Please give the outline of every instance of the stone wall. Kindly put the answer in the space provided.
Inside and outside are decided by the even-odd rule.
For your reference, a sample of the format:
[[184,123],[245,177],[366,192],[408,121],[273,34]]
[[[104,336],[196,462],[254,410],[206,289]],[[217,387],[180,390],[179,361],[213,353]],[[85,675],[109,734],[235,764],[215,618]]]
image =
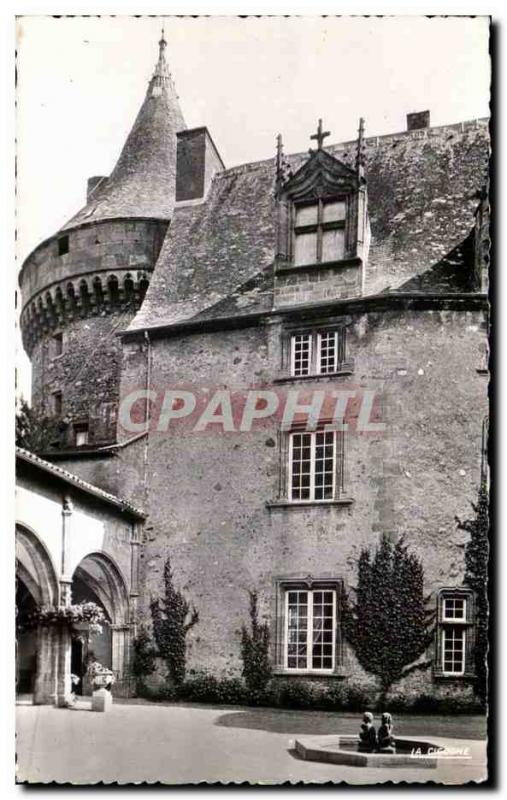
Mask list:
[[[24,303],[21,322],[25,346],[32,359],[32,401],[34,406],[51,416],[55,411],[52,398],[57,391],[62,393],[62,421],[68,425],[60,437],[60,445],[74,445],[74,424],[89,424],[89,444],[103,444],[114,440],[119,386],[120,342],[116,333],[128,326],[141,302],[168,223],[149,220],[113,220],[68,231],[69,252],[58,256],[58,237],[53,238],[36,249],[25,263],[20,278]],[[55,335],[62,337],[61,348],[56,348]]]
[[[159,252],[167,226],[167,221],[135,220],[110,220],[64,231],[39,245],[24,263],[20,276],[20,283],[24,305],[30,301],[34,300],[39,293],[60,282],[83,277],[87,281],[96,274],[105,273],[105,278],[119,270],[137,271],[152,270]],[[58,255],[58,240],[64,236],[68,236],[68,252],[62,255]],[[92,294],[92,284],[88,286]]]
[[34,406],[47,415],[53,415],[53,393],[62,392],[62,418],[66,426],[63,430],[60,444],[72,446],[75,438],[72,424],[85,423],[89,425],[89,444],[103,444],[114,441],[116,432],[116,421],[121,365],[121,343],[116,331],[127,326],[134,314],[128,313],[109,315],[105,314],[77,320],[67,325],[63,331],[63,352],[55,357],[52,337],[47,336],[35,345],[32,355],[32,396]]
[[[442,587],[462,584],[466,535],[456,527],[454,516],[468,516],[476,496],[480,472],[482,418],[487,412],[487,378],[477,373],[485,334],[482,312],[432,311],[392,312],[335,319],[348,325],[348,357],[355,361],[352,376],[304,383],[305,391],[357,387],[374,390],[380,398],[381,417],[387,431],[346,436],[344,491],[352,502],[340,505],[304,507],[266,504],[277,500],[281,469],[277,421],[267,421],[264,428],[249,433],[225,432],[215,426],[201,434],[178,422],[168,433],[151,432],[145,450],[125,447],[119,454],[130,486],[143,484],[146,469],[149,514],[143,560],[141,612],[147,614],[150,595],[161,592],[164,558],[171,555],[176,584],[199,609],[201,620],[189,636],[189,667],[205,668],[219,674],[240,672],[240,628],[248,619],[248,590],[258,590],[262,617],[273,623],[275,576],[325,576],[343,580],[347,588],[355,584],[357,559],[362,548],[374,546],[382,533],[405,536],[407,546],[423,560],[427,594]],[[151,388],[198,387],[200,392],[228,387],[235,390],[261,386],[269,388],[281,369],[281,321],[274,318],[269,326],[156,339],[151,344]],[[124,352],[122,395],[134,386],[145,386],[147,352],[131,341]],[[345,674],[359,675],[353,656],[344,654]],[[289,382],[289,388],[303,388],[303,383]],[[429,669],[420,680],[432,681]]]
[[333,267],[314,267],[310,269],[302,267],[290,271],[285,274],[276,273],[275,284],[275,306],[278,308],[306,303],[357,297],[362,294],[362,270],[361,265],[353,265],[339,264]]

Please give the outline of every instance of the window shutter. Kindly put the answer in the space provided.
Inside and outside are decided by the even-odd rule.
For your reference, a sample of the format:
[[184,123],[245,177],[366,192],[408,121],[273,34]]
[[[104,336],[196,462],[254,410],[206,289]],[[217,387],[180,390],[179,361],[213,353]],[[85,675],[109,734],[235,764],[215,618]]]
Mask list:
[[348,198],[348,211],[346,219],[345,234],[345,258],[355,257],[357,248],[357,233],[358,207],[357,192],[352,192]]
[[283,651],[284,631],[284,614],[285,596],[282,587],[277,586],[276,593],[276,603],[275,622],[273,640],[273,665],[275,670],[282,670],[284,666],[284,655]]
[[467,624],[466,629],[465,656],[465,673],[475,673],[475,618],[476,614],[475,609],[475,599],[472,593],[466,597],[466,620]]
[[288,261],[290,252],[289,244],[290,226],[290,209],[289,202],[283,198],[277,201],[277,251],[276,256],[279,261],[283,263]]
[[335,639],[335,659],[334,670],[337,671],[343,664],[343,645],[342,622],[343,585],[339,583],[336,587],[336,616]]
[[337,362],[338,368],[345,363],[346,357],[346,327],[341,327],[338,332],[338,354]]
[[437,607],[435,631],[434,642],[434,656],[433,669],[435,674],[438,675],[442,673],[442,625],[441,625],[443,614],[443,598],[440,593],[437,597]]

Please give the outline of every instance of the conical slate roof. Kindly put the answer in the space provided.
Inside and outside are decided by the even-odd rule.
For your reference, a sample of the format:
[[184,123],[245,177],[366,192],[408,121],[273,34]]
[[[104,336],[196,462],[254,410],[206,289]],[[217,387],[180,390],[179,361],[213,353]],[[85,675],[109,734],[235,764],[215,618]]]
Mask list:
[[176,166],[176,133],[186,128],[176,92],[165,58],[166,42],[163,33],[159,45],[159,58],[149,84],[146,96],[117,162],[110,176],[101,180],[91,194],[86,206],[65,225],[64,230],[82,224],[107,219],[123,217],[140,217],[170,219],[175,201]]

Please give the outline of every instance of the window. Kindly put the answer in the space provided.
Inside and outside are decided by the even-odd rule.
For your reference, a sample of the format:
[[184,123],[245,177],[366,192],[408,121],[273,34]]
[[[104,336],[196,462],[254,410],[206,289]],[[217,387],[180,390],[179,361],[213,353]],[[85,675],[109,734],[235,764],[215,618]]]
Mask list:
[[438,599],[437,656],[434,673],[443,677],[460,677],[472,675],[474,670],[473,659],[474,635],[475,637],[473,614],[473,595],[470,590],[463,588],[442,590]]
[[312,334],[292,335],[291,342],[291,362],[292,366],[291,373],[294,376],[301,376],[311,374],[312,358]]
[[75,443],[76,447],[80,447],[89,443],[89,432],[87,424],[80,424],[74,426],[75,438]]
[[320,200],[316,203],[295,205],[294,214],[293,260],[295,265],[302,265],[343,260],[345,256],[345,224],[347,211],[345,199],[334,199],[329,201]]
[[61,332],[54,335],[51,340],[51,351],[52,357],[57,357],[63,353],[63,334]]
[[466,633],[463,627],[450,626],[444,628],[442,632],[442,669],[445,674],[462,675],[465,670],[465,641]]
[[289,434],[289,452],[288,497],[291,502],[318,501],[330,501],[338,497],[341,482],[337,475],[337,463],[341,471],[343,450],[342,445],[342,434],[336,431],[329,431],[319,430],[312,432],[293,432]]
[[332,672],[335,667],[336,591],[324,589],[291,589],[285,592],[285,631],[284,666],[286,670]]
[[53,415],[57,416],[61,416],[62,412],[63,398],[62,393],[63,392],[59,391],[52,394],[52,407]]
[[58,255],[60,256],[65,254],[69,252],[69,235],[65,235],[58,238]]
[[466,599],[462,597],[443,597],[443,621],[459,621],[461,622],[466,621]]
[[339,329],[291,335],[290,360],[290,374],[294,377],[301,377],[309,375],[321,375],[332,374],[340,370],[345,362],[345,327]]

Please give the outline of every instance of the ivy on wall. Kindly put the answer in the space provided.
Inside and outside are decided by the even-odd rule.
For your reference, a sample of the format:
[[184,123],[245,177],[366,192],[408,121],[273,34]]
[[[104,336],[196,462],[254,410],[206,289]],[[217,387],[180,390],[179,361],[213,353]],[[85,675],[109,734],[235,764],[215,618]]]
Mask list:
[[258,593],[254,591],[249,593],[250,597],[249,613],[250,619],[250,631],[243,623],[241,633],[241,655],[243,663],[242,675],[249,691],[252,695],[260,695],[264,692],[272,674],[269,656],[269,628],[267,623],[260,623],[258,613]]
[[37,411],[30,407],[26,401],[22,399],[19,404],[15,422],[15,436],[16,446],[20,447],[34,453],[40,452],[49,449],[54,441],[58,441],[63,437],[68,427],[68,423],[55,417],[40,415]]
[[138,694],[142,693],[145,685],[144,678],[154,672],[156,668],[156,661],[157,651],[153,646],[150,636],[146,628],[142,625],[133,643],[133,648],[132,673],[135,677],[136,681],[136,690]]
[[168,671],[168,677],[172,682],[174,686],[179,686],[185,681],[186,665],[186,638],[189,631],[199,620],[198,610],[192,607],[179,590],[174,587],[170,558],[168,557],[164,566],[164,594],[161,598],[152,600],[150,607],[153,625],[153,632],[160,656],[165,660]]
[[414,662],[422,656],[432,640],[431,617],[426,608],[423,567],[416,555],[409,553],[401,538],[395,545],[385,534],[373,555],[368,549],[363,549],[358,560],[358,577],[355,604],[344,598],[343,616],[345,636],[353,647],[360,663],[366,671],[376,676],[380,683],[381,697],[385,697],[391,685],[412,670]]
[[465,550],[465,576],[464,583],[474,591],[475,595],[476,610],[475,667],[476,680],[475,685],[475,692],[484,702],[487,698],[488,671],[487,665],[489,619],[488,588],[489,542],[489,499],[487,487],[484,483],[480,488],[477,504],[471,504],[476,515],[471,519],[463,521],[456,517],[459,528],[469,533],[470,537]]

